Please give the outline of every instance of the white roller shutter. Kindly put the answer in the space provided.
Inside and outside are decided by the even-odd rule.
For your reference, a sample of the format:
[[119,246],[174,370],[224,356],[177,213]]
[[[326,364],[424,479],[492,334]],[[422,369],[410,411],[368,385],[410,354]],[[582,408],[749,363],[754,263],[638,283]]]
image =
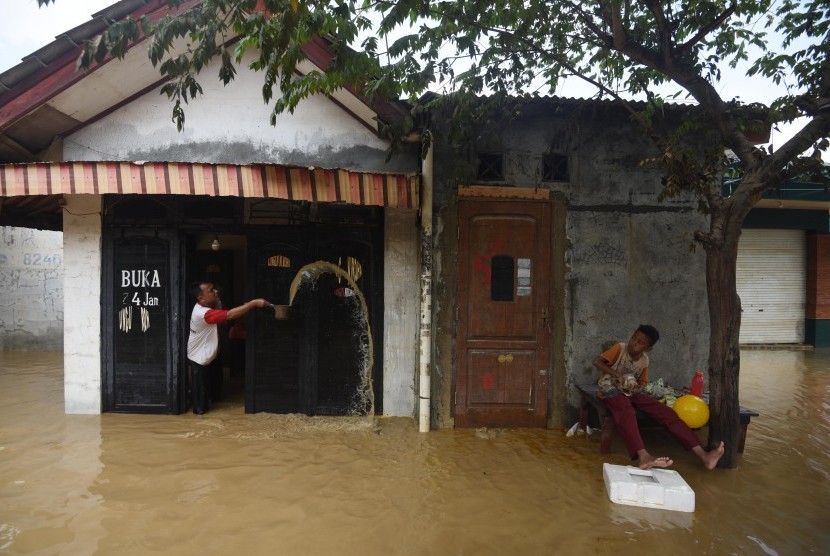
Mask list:
[[743,311],[739,343],[749,344],[768,343],[804,343],[804,333],[806,290],[806,249],[805,232],[800,230],[758,229],[743,229],[739,246],[737,264],[737,289],[741,298]]

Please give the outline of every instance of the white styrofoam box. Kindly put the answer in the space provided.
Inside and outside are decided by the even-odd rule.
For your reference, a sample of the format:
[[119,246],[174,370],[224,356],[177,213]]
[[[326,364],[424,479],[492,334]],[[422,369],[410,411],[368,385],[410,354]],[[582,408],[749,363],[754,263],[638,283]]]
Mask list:
[[693,490],[677,472],[673,470],[655,468],[643,470],[636,467],[615,465],[604,463],[603,472],[607,494],[612,502],[629,505],[686,512],[694,512],[695,506],[695,495]]

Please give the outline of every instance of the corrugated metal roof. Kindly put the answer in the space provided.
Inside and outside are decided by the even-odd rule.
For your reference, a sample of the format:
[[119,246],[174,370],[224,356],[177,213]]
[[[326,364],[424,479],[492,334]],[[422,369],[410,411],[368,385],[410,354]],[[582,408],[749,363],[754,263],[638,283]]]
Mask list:
[[153,5],[159,7],[167,4],[162,0],[122,0],[92,15],[92,19],[57,36],[55,40],[23,58],[22,62],[0,74],[0,104],[6,93],[47,66],[67,55],[72,55],[74,60],[80,52],[80,46],[86,41],[105,31],[110,23],[123,18],[131,14],[141,7]]

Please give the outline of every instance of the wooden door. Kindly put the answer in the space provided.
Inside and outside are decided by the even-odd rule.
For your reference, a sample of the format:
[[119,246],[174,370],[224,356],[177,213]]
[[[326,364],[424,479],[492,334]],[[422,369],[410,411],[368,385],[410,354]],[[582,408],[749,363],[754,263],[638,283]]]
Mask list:
[[459,289],[455,423],[459,427],[544,427],[547,422],[551,327],[550,321],[551,204],[549,200],[464,200],[459,201]]

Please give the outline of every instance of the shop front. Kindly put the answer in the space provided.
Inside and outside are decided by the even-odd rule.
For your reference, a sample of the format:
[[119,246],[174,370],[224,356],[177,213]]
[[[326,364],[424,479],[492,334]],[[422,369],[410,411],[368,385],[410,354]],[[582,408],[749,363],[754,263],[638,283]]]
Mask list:
[[[223,306],[229,308],[259,297],[289,308],[284,316],[269,308],[248,312],[233,334],[228,323],[220,327],[220,354],[215,372],[218,397],[223,385],[242,384],[245,412],[303,413],[310,415],[383,414],[385,242],[386,213],[414,215],[418,192],[418,177],[339,172],[347,183],[358,186],[339,199],[326,195],[324,179],[312,184],[312,170],[283,169],[307,188],[290,187],[280,194],[266,181],[259,197],[243,195],[248,184],[241,180],[236,189],[199,194],[191,183],[187,195],[160,178],[153,188],[146,186],[149,169],[133,164],[122,165],[142,175],[143,193],[125,192],[137,180],[125,180],[125,172],[109,173],[118,179],[82,179],[73,185],[59,177],[105,177],[107,163],[20,165],[16,173],[5,170],[4,187],[11,193],[16,186],[20,193],[42,186],[53,195],[68,185],[65,226],[70,291],[83,318],[73,318],[73,309],[67,306],[67,361],[94,347],[93,314],[100,295],[100,411],[175,414],[189,410],[189,382],[186,349],[190,315],[195,301],[188,289],[194,282],[212,281],[220,291]],[[67,405],[72,383],[91,390],[91,365],[82,365],[85,379],[75,372],[67,365]],[[99,264],[100,294],[95,281],[94,264]],[[75,203],[79,198],[90,204],[81,210]],[[84,242],[87,254],[72,246]],[[215,172],[215,166],[205,165],[207,172]],[[169,166],[159,175],[168,178]]]

